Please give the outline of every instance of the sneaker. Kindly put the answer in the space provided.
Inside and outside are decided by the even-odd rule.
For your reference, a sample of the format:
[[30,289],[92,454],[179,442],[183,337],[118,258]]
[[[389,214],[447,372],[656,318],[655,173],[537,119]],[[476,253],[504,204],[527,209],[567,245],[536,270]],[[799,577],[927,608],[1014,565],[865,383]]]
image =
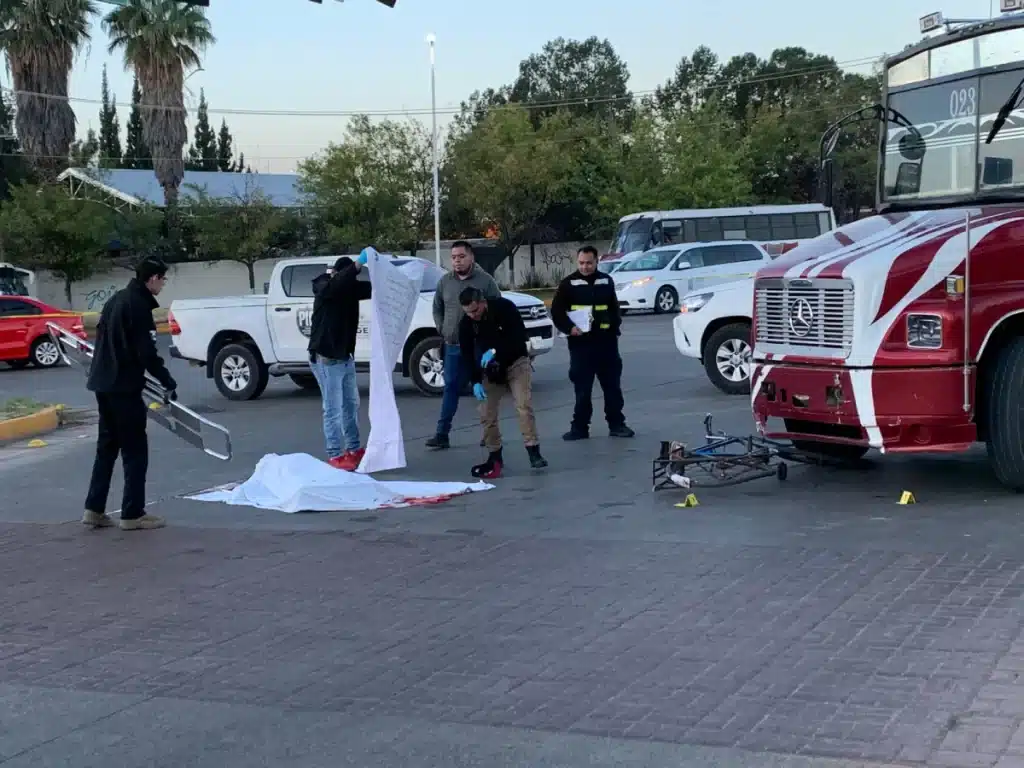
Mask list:
[[351,472],[357,469],[365,452],[364,448],[351,451],[346,451],[342,456],[338,458],[336,463],[332,464],[336,468]]
[[490,453],[487,460],[483,464],[476,465],[471,468],[471,473],[473,477],[481,479],[496,479],[501,477],[503,466],[503,461],[502,450],[500,449],[496,452]]
[[440,434],[436,434],[436,435],[427,440],[425,446],[431,449],[442,450],[450,448],[450,441],[448,435]]
[[547,460],[543,458],[539,450],[539,446],[527,446],[527,451],[532,469],[539,469],[546,468],[548,464]]
[[141,517],[132,519],[119,519],[119,528],[124,531],[157,529],[165,527],[166,523],[164,519],[150,514],[145,514]]
[[84,525],[96,528],[107,528],[115,526],[116,522],[105,513],[99,513],[89,510],[85,510],[81,521]]
[[609,436],[615,438],[631,438],[635,437],[635,432],[625,424],[619,426],[609,428]]
[[335,456],[328,459],[327,463],[332,467],[338,469],[345,469],[346,462],[344,454],[339,456]]
[[572,428],[561,437],[565,441],[576,441],[589,439],[589,434],[590,433]]

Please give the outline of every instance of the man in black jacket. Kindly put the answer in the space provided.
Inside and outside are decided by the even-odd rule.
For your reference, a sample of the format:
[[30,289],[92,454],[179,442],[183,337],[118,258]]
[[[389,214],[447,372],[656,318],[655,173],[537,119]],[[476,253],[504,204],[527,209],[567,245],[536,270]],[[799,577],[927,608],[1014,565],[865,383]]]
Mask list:
[[312,370],[321,390],[323,407],[323,425],[328,463],[336,468],[352,471],[359,467],[364,451],[361,447],[358,420],[360,399],[357,381],[354,355],[360,314],[359,303],[371,296],[371,282],[358,279],[362,266],[366,263],[368,255],[365,249],[355,261],[347,256],[340,257],[326,273],[313,280],[314,302],[308,348]]
[[503,465],[502,442],[499,426],[500,403],[503,393],[510,392],[514,400],[524,441],[532,469],[547,467],[547,462],[540,453],[536,422],[532,405],[532,367],[528,352],[528,337],[524,322],[515,304],[504,297],[488,299],[478,287],[467,287],[461,292],[459,300],[465,314],[459,324],[460,353],[467,377],[472,384],[474,395],[481,404],[480,411],[484,434],[484,443],[489,453],[487,461],[472,468],[472,476],[489,479],[500,477]]
[[[570,358],[569,378],[574,385],[576,399],[570,430],[562,436],[567,441],[587,439],[593,412],[592,393],[594,378],[598,379],[604,394],[605,415],[611,437],[630,438],[636,433],[627,426],[623,413],[624,399],[621,387],[622,360],[618,349],[621,321],[621,314],[613,281],[610,275],[597,270],[597,250],[591,246],[583,246],[578,252],[578,270],[561,281],[552,300],[551,309],[552,321],[559,330],[567,335]],[[572,317],[578,320],[586,318],[582,330]]]
[[120,453],[124,472],[123,498],[119,525],[122,530],[144,530],[164,527],[164,520],[145,513],[145,488],[148,466],[147,409],[142,395],[147,372],[157,379],[174,400],[177,385],[157,350],[153,310],[159,306],[155,297],[163,290],[168,266],[160,259],[151,257],[143,260],[136,268],[136,277],[105,304],[101,312],[87,386],[96,396],[99,417],[97,449],[82,523],[97,528],[109,527],[115,524],[105,511],[114,466]]

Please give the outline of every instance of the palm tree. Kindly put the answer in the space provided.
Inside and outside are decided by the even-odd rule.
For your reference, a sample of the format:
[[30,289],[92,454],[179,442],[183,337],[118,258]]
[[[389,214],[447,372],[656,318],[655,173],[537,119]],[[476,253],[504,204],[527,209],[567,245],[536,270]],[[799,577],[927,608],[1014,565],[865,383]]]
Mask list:
[[122,51],[126,69],[134,70],[140,85],[143,135],[152,154],[154,172],[164,191],[166,209],[171,212],[175,208],[184,171],[183,151],[188,141],[183,89],[186,71],[198,69],[201,63],[200,54],[215,41],[208,19],[199,8],[171,0],[127,0],[126,4],[110,12],[102,24],[110,37],[109,52]]
[[7,66],[16,92],[15,103],[16,109],[15,126],[23,153],[40,169],[56,170],[67,163],[69,149],[75,137],[76,119],[68,99],[70,76],[76,54],[90,40],[90,18],[97,12],[92,0],[0,0],[0,48],[6,55]]

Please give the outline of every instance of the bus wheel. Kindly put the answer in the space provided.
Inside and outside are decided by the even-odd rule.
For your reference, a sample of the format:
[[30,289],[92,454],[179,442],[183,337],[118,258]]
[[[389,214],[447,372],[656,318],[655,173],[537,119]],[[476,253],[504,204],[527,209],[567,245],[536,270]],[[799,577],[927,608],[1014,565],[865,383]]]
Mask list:
[[987,438],[986,444],[987,452],[995,474],[1000,483],[1015,491],[1024,491],[1024,338],[1014,338],[999,352],[992,375],[988,377]]

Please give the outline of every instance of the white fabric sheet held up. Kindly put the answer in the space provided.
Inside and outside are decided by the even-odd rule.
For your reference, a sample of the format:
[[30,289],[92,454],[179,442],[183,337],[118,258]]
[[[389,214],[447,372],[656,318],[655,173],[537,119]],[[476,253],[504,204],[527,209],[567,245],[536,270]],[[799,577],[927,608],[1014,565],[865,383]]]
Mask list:
[[371,248],[367,250],[367,262],[372,289],[370,321],[370,385],[369,408],[370,432],[364,456],[357,471],[364,474],[406,467],[402,428],[393,385],[393,373],[396,362],[400,359],[418,301],[424,267],[421,262],[411,261],[401,267],[393,265],[389,257],[381,255]]

